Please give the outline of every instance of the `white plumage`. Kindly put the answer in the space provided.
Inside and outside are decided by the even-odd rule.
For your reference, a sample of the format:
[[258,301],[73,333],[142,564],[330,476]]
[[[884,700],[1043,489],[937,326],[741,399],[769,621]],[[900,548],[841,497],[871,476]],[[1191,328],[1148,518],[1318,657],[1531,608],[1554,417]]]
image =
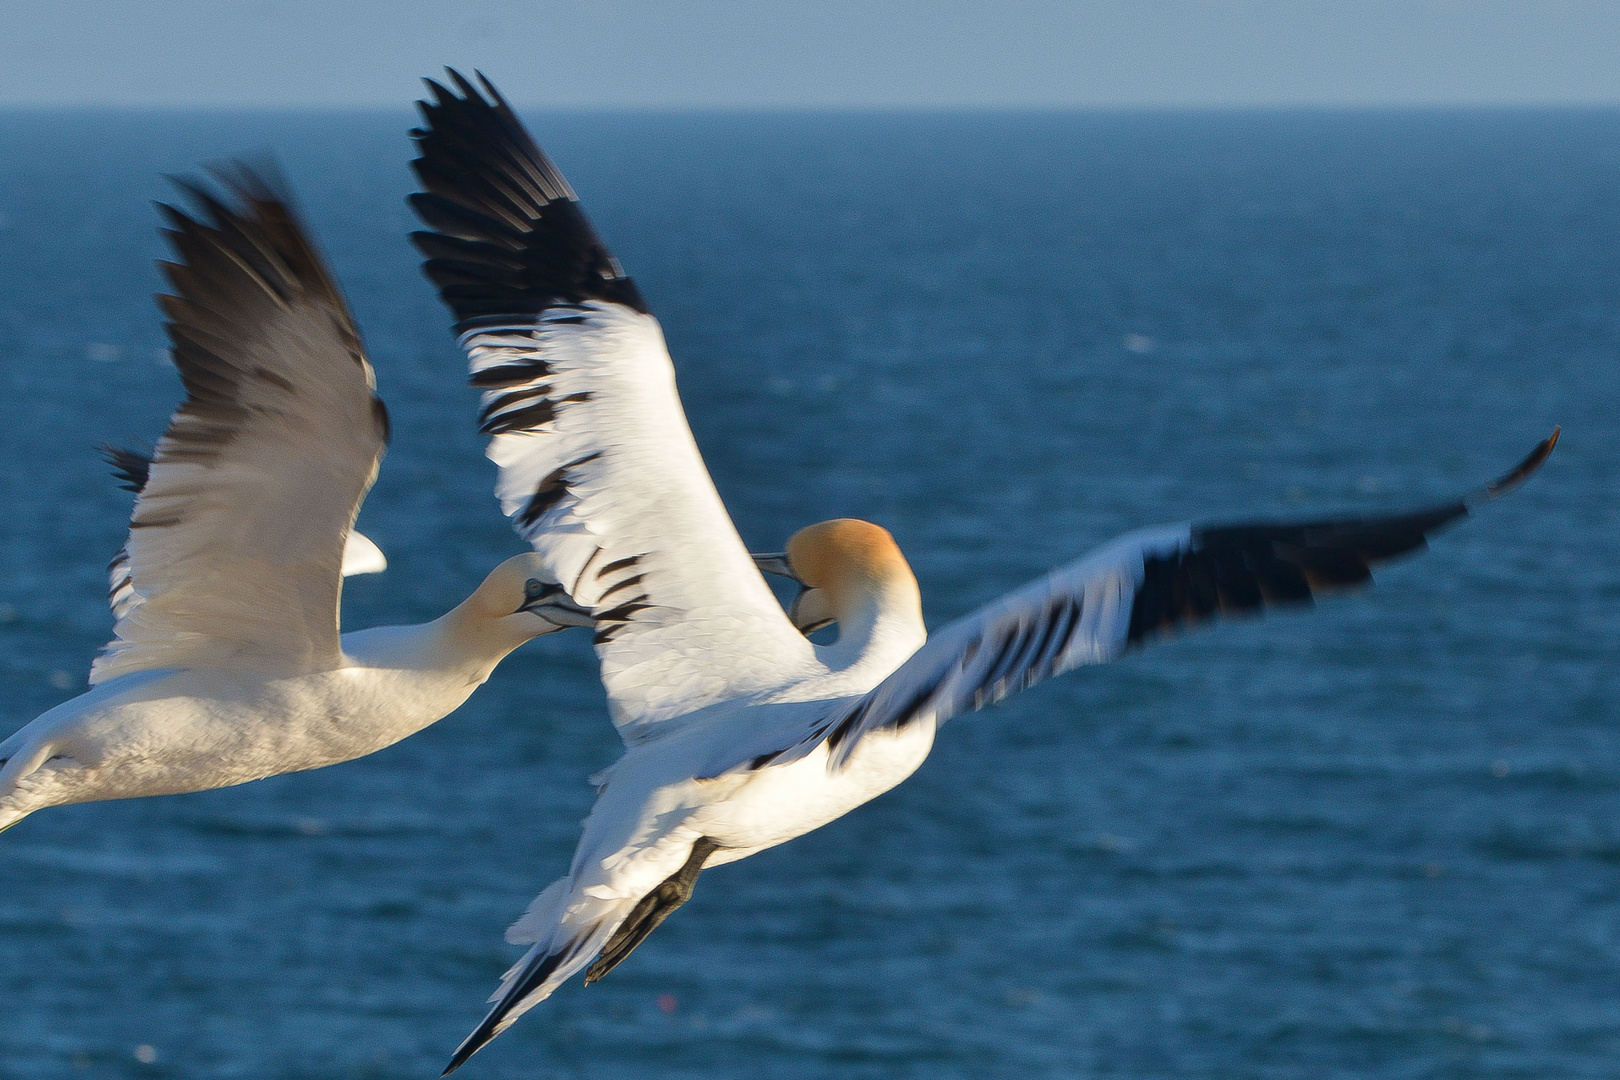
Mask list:
[[[604,975],[689,896],[698,872],[800,836],[896,785],[925,760],[938,725],[1072,667],[1108,661],[1163,632],[1224,613],[1309,601],[1319,590],[1365,581],[1371,563],[1422,547],[1427,533],[1467,513],[1465,501],[1383,518],[1217,527],[1169,526],[1134,532],[927,637],[914,577],[889,533],[869,523],[841,519],[800,530],[783,555],[756,557],[759,567],[792,575],[806,588],[785,616],[748,558],[703,467],[682,413],[661,332],[638,291],[591,229],[572,190],[486,80],[482,92],[453,71],[454,92],[432,82],[415,166],[425,189],[411,202],[431,231],[414,234],[470,358],[503,507],[574,602],[591,612],[612,717],[628,744],[622,759],[594,778],[601,790],[567,874],[542,892],[508,937],[532,948],[505,976],[484,1019],[455,1052],[447,1073],[588,963],[587,982]],[[1556,432],[1517,469],[1480,494],[1494,496],[1529,475],[1551,450]],[[813,646],[799,632],[836,621],[836,643]]]
[[200,188],[190,188],[207,220],[165,207],[180,262],[163,265],[176,294],[161,298],[186,396],[152,455],[110,450],[112,462],[137,496],[127,543],[109,568],[116,635],[91,668],[92,689],[35,719],[0,744],[0,829],[43,807],[72,802],[199,790],[344,761],[385,747],[456,709],[509,651],[538,634],[590,622],[556,590],[541,587],[542,560],[531,552],[506,561],[463,604],[431,623],[338,634],[342,574],[381,570],[387,560],[351,527],[387,442],[387,419],[347,306],[286,202],[261,178],[241,168],[220,177],[240,205],[233,209]]
[[[661,329],[654,318],[624,305],[590,301],[549,308],[529,327],[471,329],[462,335],[475,383],[485,383],[484,429],[493,433],[487,452],[500,468],[496,489],[503,508],[576,601],[604,619],[599,652],[613,719],[628,744],[647,736],[651,726],[749,691],[778,686],[784,664],[812,665],[811,646],[789,623],[730,523],[685,421]],[[540,401],[553,403],[543,438],[537,438],[530,410]]]

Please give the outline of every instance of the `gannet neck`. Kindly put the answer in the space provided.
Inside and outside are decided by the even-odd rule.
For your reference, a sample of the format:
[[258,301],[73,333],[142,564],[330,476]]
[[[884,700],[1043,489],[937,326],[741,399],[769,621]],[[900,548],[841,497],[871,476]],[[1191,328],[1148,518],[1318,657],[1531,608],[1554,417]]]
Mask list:
[[921,612],[920,597],[914,579],[907,573],[908,588],[896,587],[870,593],[857,604],[844,608],[837,617],[838,637],[832,645],[818,650],[829,667],[846,670],[871,667],[879,676],[886,675],[921,647],[927,636]]
[[894,539],[884,528],[856,519],[837,519],[804,528],[790,540],[787,550],[789,565],[808,590],[800,602],[801,609],[819,609],[838,624],[838,640],[821,651],[829,665],[840,668],[869,664],[897,666],[926,640],[917,581]]
[[513,557],[495,568],[468,598],[435,621],[415,627],[417,663],[426,666],[463,669],[480,683],[506,655],[531,639],[560,628],[537,615],[523,609],[526,582],[542,574],[539,556],[529,553]]

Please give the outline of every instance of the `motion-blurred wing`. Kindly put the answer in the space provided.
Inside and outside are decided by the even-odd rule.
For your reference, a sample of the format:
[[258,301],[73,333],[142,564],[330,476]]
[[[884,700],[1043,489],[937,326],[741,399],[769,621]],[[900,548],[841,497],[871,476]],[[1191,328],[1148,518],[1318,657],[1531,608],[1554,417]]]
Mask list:
[[[1046,679],[1082,665],[1107,662],[1162,635],[1223,616],[1256,613],[1270,607],[1309,604],[1318,593],[1369,581],[1371,565],[1426,547],[1425,536],[1468,513],[1468,499],[1412,513],[1378,518],[1349,518],[1306,523],[1160,527],[1131,533],[945,627],[874,690],[841,706],[816,723],[806,739],[787,749],[763,753],[741,764],[753,767],[794,760],[826,741],[834,768],[843,764],[865,733],[923,722],[938,723],[994,703]],[[1557,440],[1557,431],[1511,472],[1477,494],[1491,499],[1518,485],[1541,465]]]
[[[134,449],[106,445],[101,448],[122,488],[140,494],[150,474],[152,459],[150,454]],[[357,530],[351,529],[347,535],[340,572],[344,577],[383,572],[387,569],[386,556],[375,543]],[[108,566],[109,584],[108,598],[115,620],[122,619],[132,606],[141,602],[142,597],[134,591],[127,548],[121,548]]]
[[163,205],[178,262],[161,264],[175,294],[159,296],[186,396],[142,473],[133,455],[113,458],[120,474],[139,491],[124,551],[112,566],[115,637],[91,668],[92,683],[133,671],[170,667],[218,667],[291,675],[338,664],[338,607],[346,539],[387,441],[387,418],[352,318],[329,273],[276,184],[239,165],[218,176],[238,205],[229,206],[198,186],[181,184],[202,210],[198,218]]
[[775,687],[814,663],[812,648],[787,620],[734,530],[685,422],[662,332],[636,288],[594,233],[570,187],[487,80],[480,91],[451,71],[457,93],[430,81],[434,101],[419,103],[426,126],[414,132],[422,155],[413,163],[425,190],[410,203],[430,230],[412,235],[426,259],[424,269],[454,313],[460,342],[471,358],[472,384],[483,390],[482,429],[490,438],[487,454],[500,468],[496,494],[519,532],[544,556],[553,575],[598,621],[596,641],[614,721],[628,743],[650,737],[659,722],[720,701]]

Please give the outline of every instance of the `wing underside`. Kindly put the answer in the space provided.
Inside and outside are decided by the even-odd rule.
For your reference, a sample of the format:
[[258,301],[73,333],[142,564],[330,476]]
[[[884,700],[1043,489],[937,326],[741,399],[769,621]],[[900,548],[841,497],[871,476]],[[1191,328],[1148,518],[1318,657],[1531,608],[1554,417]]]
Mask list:
[[1082,665],[1108,662],[1155,639],[1220,618],[1259,614],[1271,608],[1310,605],[1318,595],[1370,581],[1373,565],[1425,548],[1427,536],[1468,514],[1470,500],[1495,498],[1526,480],[1548,456],[1559,435],[1557,430],[1512,471],[1471,497],[1406,514],[1286,523],[1162,527],[1134,532],[945,627],[873,691],[828,710],[795,744],[746,756],[739,750],[729,767],[755,768],[796,760],[825,742],[833,768],[842,766],[865,733],[945,720],[988,706],[1032,685]]
[[[209,666],[290,674],[338,663],[338,606],[345,541],[387,441],[387,418],[347,305],[277,184],[242,165],[217,174],[234,206],[197,185],[181,185],[201,209],[197,216],[164,206],[177,262],[161,264],[174,292],[159,297],[185,395],[143,474],[114,590],[115,637],[91,669],[92,683],[132,671],[166,667]],[[134,459],[114,461],[123,474]]]
[[777,686],[813,661],[813,650],[788,622],[733,528],[686,423],[662,332],[637,290],[590,227],[571,188],[487,81],[481,92],[452,71],[454,91],[430,82],[434,101],[421,103],[425,126],[414,133],[422,155],[414,164],[424,188],[411,203],[429,230],[412,236],[426,258],[424,269],[454,314],[476,387],[483,391],[481,426],[498,471],[497,496],[518,530],[544,558],[552,574],[597,620],[596,642],[614,721],[631,743],[652,734],[659,722],[716,702]]

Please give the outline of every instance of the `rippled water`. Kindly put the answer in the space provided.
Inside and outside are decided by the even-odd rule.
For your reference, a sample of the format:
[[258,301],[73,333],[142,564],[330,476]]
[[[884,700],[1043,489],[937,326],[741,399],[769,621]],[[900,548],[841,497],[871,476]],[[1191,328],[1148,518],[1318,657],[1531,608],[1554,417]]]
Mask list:
[[[910,554],[933,626],[1124,529],[1151,522],[1403,507],[1477,485],[1562,422],[1566,439],[1537,481],[1381,576],[1379,588],[1299,614],[1227,627],[1057,681],[944,731],[931,761],[903,787],[816,834],[703,877],[692,902],[600,986],[565,988],[466,1067],[471,1077],[1610,1077],[1620,1051],[1620,747],[1615,526],[1620,330],[1620,112],[537,117],[534,124],[665,324],[698,440],[747,542],[775,549],[798,524],[842,514],[882,521]],[[430,730],[364,761],[226,791],[43,811],[0,838],[0,1077],[434,1077],[513,955],[500,932],[565,865],[592,795],[583,778],[617,753],[586,640],[562,634],[522,649],[464,709]],[[90,447],[156,435],[179,392],[151,302],[159,174],[266,147],[282,160],[351,296],[395,420],[393,447],[360,520],[393,567],[348,587],[345,625],[430,619],[519,544],[496,512],[458,356],[407,241],[407,116],[0,113],[0,734],[75,692],[109,628],[103,572],[128,511]]]

